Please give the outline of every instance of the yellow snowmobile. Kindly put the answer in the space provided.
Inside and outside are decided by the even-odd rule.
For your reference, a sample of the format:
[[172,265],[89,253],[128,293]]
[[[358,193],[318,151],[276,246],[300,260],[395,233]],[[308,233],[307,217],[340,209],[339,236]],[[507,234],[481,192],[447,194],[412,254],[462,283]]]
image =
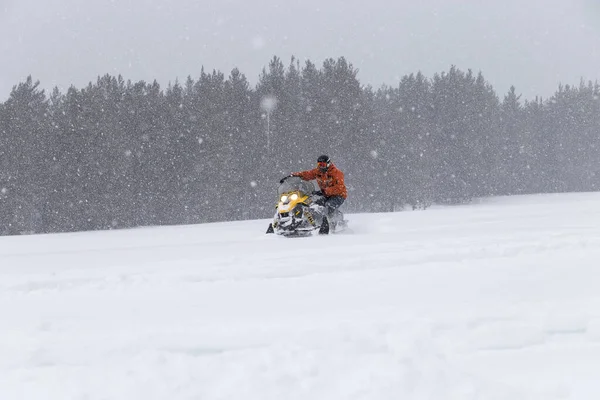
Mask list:
[[320,234],[326,234],[343,229],[346,225],[341,212],[337,211],[335,217],[330,221],[326,216],[325,208],[323,204],[325,198],[315,192],[315,187],[312,182],[303,180],[299,177],[289,177],[281,183],[278,189],[278,195],[274,220],[269,226],[266,233],[274,233],[288,237],[307,236],[312,235],[316,230]]

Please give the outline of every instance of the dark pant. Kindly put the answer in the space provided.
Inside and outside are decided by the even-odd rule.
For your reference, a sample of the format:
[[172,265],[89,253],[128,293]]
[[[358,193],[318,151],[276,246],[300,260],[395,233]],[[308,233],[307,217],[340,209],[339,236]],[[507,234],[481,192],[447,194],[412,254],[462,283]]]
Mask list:
[[340,196],[332,196],[330,197],[326,197],[325,202],[324,204],[328,211],[329,215],[332,215],[334,211],[338,209],[344,202],[345,201],[344,197]]

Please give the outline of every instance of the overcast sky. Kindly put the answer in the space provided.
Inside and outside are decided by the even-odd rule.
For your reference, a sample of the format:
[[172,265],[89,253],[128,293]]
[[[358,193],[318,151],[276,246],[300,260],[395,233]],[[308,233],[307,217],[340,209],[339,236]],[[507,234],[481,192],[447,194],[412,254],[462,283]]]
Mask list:
[[553,94],[560,82],[577,84],[581,77],[593,80],[600,78],[600,7],[597,0],[238,0],[0,0],[0,100],[5,100],[12,86],[30,74],[45,87],[59,86],[63,90],[72,84],[80,88],[103,73],[122,74],[126,79],[151,81],[156,78],[163,86],[177,78],[198,77],[202,65],[207,70],[218,69],[227,75],[236,66],[254,83],[273,55],[280,56],[286,65],[293,54],[301,60],[309,59],[320,65],[325,58],[344,56],[359,70],[359,81],[378,87],[384,84],[395,85],[403,75],[420,70],[428,76],[446,70],[453,64],[465,70],[481,71],[501,96],[513,85],[529,100],[538,94],[547,97]]

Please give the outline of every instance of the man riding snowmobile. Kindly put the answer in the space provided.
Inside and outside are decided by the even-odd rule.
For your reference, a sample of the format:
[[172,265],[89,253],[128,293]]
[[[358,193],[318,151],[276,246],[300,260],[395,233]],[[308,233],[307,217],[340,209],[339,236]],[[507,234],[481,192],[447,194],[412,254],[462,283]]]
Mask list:
[[347,190],[344,181],[344,173],[335,166],[327,155],[320,155],[317,160],[317,167],[313,169],[304,171],[296,172],[284,178],[279,182],[281,183],[291,176],[296,176],[308,181],[316,179],[320,189],[320,193],[324,198],[323,205],[327,212],[327,217],[331,218],[339,207],[343,204],[347,197]]

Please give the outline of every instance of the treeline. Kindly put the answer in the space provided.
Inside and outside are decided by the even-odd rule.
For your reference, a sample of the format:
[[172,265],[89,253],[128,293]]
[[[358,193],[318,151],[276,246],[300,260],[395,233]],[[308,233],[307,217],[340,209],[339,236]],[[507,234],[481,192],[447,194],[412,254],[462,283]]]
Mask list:
[[326,152],[345,173],[350,192],[345,211],[373,212],[397,210],[404,207],[423,208],[434,203],[462,203],[481,196],[597,190],[599,185],[600,112],[598,83],[581,83],[578,87],[560,86],[552,99],[523,101],[514,88],[500,98],[481,75],[453,67],[428,79],[420,73],[405,76],[397,86],[376,89],[360,84],[356,69],[343,58],[326,60],[321,67],[294,59],[286,66],[276,56],[263,71],[255,88],[237,68],[227,76],[217,71],[174,83],[163,89],[155,82],[133,82],[106,74],[82,89],[71,87],[64,93],[55,88],[48,96],[31,77],[14,87],[7,101],[0,105],[0,234],[40,233],[121,228],[148,225],[182,224],[271,217],[277,180],[290,172],[314,167],[316,156]]

